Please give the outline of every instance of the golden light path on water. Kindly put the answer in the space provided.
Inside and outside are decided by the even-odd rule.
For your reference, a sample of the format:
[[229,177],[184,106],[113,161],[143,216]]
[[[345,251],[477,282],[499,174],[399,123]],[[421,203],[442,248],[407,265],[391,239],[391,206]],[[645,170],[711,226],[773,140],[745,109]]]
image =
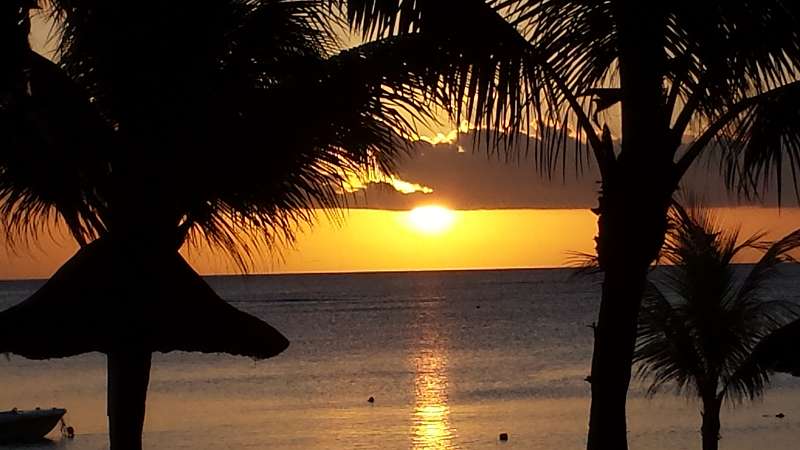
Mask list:
[[413,428],[412,433],[412,450],[445,449],[454,449],[455,430],[450,421],[450,408],[448,402],[448,360],[446,343],[435,325],[430,323],[430,317],[421,317],[420,319],[424,326],[419,327],[420,335],[418,341],[420,346],[417,352],[413,354],[411,363],[415,371],[414,385],[415,393],[415,407],[412,419]]

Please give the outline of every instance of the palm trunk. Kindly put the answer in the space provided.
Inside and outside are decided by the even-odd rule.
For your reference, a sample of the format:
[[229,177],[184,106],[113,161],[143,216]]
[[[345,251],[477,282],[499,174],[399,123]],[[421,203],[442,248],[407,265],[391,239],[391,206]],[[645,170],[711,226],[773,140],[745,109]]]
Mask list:
[[702,425],[701,429],[702,439],[702,446],[703,450],[718,450],[721,425],[720,419],[721,401],[713,397],[708,399],[704,398],[703,402]]
[[[655,202],[644,203],[638,195],[623,195],[617,193],[601,198],[601,210],[597,248],[600,264],[604,272],[601,304],[595,335],[591,377],[592,399],[587,446],[588,450],[627,450],[626,402],[631,376],[631,369],[636,337],[638,315],[650,265],[656,257],[662,245],[666,230],[668,201],[669,195],[659,194]],[[635,189],[631,192],[642,193]]]
[[595,338],[591,377],[592,387],[592,400],[587,448],[591,450],[627,450],[626,403],[636,336],[638,315],[649,266],[658,255],[666,232],[667,209],[677,181],[673,177],[673,152],[678,143],[669,132],[670,112],[666,111],[663,80],[666,64],[664,45],[666,13],[656,4],[639,0],[615,0],[612,4],[617,26],[620,84],[622,99],[621,119],[622,139],[619,155],[607,162],[608,170],[603,176],[603,191],[600,199],[597,250],[600,266],[605,276]]
[[142,450],[142,434],[145,415],[146,399],[150,373],[151,361],[151,354],[146,352],[128,352],[120,351],[108,353],[108,411],[110,446],[110,450]]
[[605,274],[602,291],[602,299],[595,339],[591,378],[592,401],[591,405],[588,442],[587,449],[592,450],[623,450],[627,448],[626,403],[631,374],[632,358],[636,335],[636,324],[647,268],[646,266],[637,268],[629,267],[609,267]]

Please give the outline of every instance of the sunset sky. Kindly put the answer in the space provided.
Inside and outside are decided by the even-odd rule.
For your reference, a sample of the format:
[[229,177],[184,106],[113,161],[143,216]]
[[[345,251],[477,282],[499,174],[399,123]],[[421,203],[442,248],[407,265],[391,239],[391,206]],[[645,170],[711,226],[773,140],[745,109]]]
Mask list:
[[[263,254],[251,270],[255,273],[382,271],[389,270],[466,269],[493,268],[555,267],[570,264],[570,252],[592,252],[596,227],[594,214],[584,209],[453,211],[450,225],[440,230],[422,229],[408,211],[365,210],[351,210],[342,225],[331,224],[323,219],[312,231],[301,234],[295,249],[283,249],[282,256]],[[74,251],[74,247],[66,237],[55,242],[49,236],[29,249],[19,248],[16,255],[7,251],[0,252],[0,279],[47,277]],[[724,208],[716,210],[726,224],[742,224],[745,233],[771,229],[773,238],[800,227],[800,211],[796,209],[746,208]],[[227,257],[207,251],[189,249],[188,256],[196,269],[205,274],[237,273],[238,269]],[[752,261],[756,254],[750,253],[746,259]]]
[[[581,176],[570,175],[549,180],[538,175],[531,161],[523,158],[506,162],[474,148],[471,134],[443,133],[440,137],[429,136],[415,145],[413,156],[401,163],[397,178],[386,183],[365,183],[346,196],[351,208],[340,223],[331,223],[322,214],[316,226],[299,232],[295,248],[283,248],[276,254],[256,254],[251,273],[322,272],[557,267],[572,264],[571,253],[578,252],[589,253],[593,251],[597,219],[589,209],[596,204],[596,175],[590,168]],[[726,193],[719,173],[701,164],[688,178],[687,187],[714,207],[721,221],[730,226],[741,225],[745,234],[768,230],[775,239],[800,227],[800,208],[740,206],[736,197]],[[58,231],[25,248],[0,252],[0,279],[49,276],[75,249],[70,239]],[[228,257],[208,250],[188,248],[184,250],[197,270],[205,274],[238,273],[239,269]],[[742,261],[752,261],[758,254],[748,253]]]
[[[567,158],[566,170],[549,179],[536,172],[534,161],[520,150],[508,156],[494,154],[475,142],[475,135],[465,123],[458,127],[445,123],[427,130],[413,146],[410,157],[400,163],[396,178],[373,177],[371,182],[354,182],[346,199],[353,208],[341,224],[331,224],[323,216],[313,229],[302,231],[294,248],[282,248],[278,254],[257,255],[251,272],[331,272],[402,270],[556,267],[569,263],[571,252],[593,252],[596,218],[588,209],[596,205],[598,175],[592,166],[585,166],[582,173],[576,173],[574,161]],[[722,178],[712,156],[688,175],[684,187],[718,209],[721,219],[728,224],[742,224],[745,232],[771,231],[774,238],[800,227],[800,212],[793,197],[788,198],[782,211],[774,207],[774,195],[765,196],[768,207],[740,206],[740,199],[724,191]],[[56,231],[53,237],[44,237],[27,248],[0,250],[0,279],[47,277],[76,249],[70,239]],[[237,267],[225,257],[206,250],[189,249],[188,253],[193,264],[202,273],[237,273]],[[40,23],[33,39],[34,47],[47,54],[45,32]],[[438,206],[424,214],[408,212],[423,206]]]

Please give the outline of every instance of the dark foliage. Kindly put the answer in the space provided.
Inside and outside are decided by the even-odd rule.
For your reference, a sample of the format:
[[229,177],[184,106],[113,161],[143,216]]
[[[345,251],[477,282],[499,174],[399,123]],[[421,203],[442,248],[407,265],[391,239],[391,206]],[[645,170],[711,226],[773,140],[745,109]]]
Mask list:
[[[768,368],[752,361],[752,350],[762,339],[797,315],[796,304],[771,297],[767,289],[770,282],[780,274],[781,264],[795,262],[790,252],[800,247],[800,229],[773,243],[766,243],[759,234],[742,240],[737,229],[727,231],[719,228],[710,212],[697,208],[687,211],[676,205],[672,217],[674,226],[669,233],[663,253],[663,279],[651,282],[643,303],[635,359],[639,366],[638,375],[651,382],[649,391],[652,395],[667,385],[674,385],[678,391],[692,396],[737,402],[761,396],[769,380]],[[732,259],[744,249],[764,249],[764,256],[745,274],[738,273]]]

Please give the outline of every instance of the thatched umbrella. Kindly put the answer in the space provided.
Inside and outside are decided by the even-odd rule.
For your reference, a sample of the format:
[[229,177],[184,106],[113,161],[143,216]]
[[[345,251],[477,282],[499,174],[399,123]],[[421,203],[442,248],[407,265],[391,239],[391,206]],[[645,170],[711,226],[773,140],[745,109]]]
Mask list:
[[[289,341],[271,326],[259,319],[238,310],[222,300],[185,261],[178,253],[141,254],[108,238],[101,238],[80,250],[66,263],[35,293],[23,302],[0,313],[0,352],[8,352],[32,359],[45,359],[67,357],[89,352],[101,352],[108,355],[109,382],[108,387],[109,425],[113,432],[112,448],[131,448],[140,446],[152,352],[184,351],[210,353],[225,353],[261,359],[272,357],[287,348]],[[124,424],[136,423],[135,429]]]

